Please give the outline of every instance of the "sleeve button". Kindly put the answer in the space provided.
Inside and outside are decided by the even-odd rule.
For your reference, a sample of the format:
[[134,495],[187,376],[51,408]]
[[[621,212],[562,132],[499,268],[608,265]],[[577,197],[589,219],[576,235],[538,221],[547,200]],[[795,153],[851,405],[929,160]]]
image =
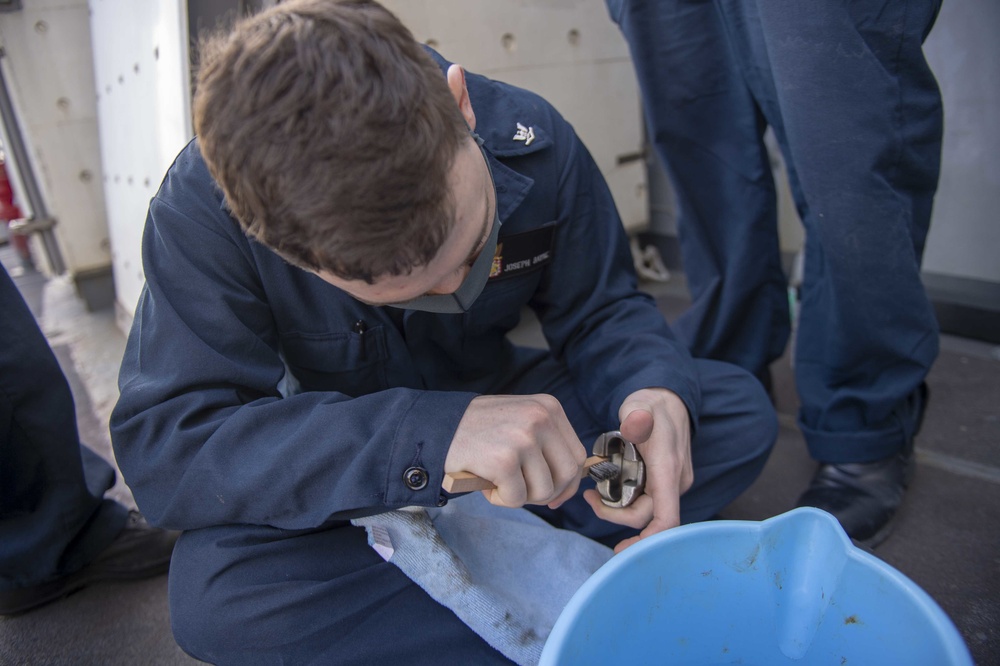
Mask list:
[[418,467],[409,467],[403,474],[403,479],[405,484],[410,490],[417,491],[424,489],[427,486],[429,477],[428,473],[424,468]]

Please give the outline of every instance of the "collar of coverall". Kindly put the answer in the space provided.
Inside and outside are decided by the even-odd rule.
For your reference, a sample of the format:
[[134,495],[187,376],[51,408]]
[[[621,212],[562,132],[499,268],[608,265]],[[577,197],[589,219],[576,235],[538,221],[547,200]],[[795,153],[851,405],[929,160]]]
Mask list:
[[[497,195],[498,214],[501,221],[506,221],[523,201],[534,184],[532,179],[503,164],[502,159],[521,156],[547,149],[554,144],[546,128],[535,125],[533,121],[540,114],[526,105],[522,105],[520,98],[505,93],[499,89],[499,85],[479,75],[466,72],[466,80],[473,109],[476,115],[476,133],[482,138],[484,152],[491,168]],[[425,46],[426,50],[445,74],[452,63],[446,60],[434,50]]]

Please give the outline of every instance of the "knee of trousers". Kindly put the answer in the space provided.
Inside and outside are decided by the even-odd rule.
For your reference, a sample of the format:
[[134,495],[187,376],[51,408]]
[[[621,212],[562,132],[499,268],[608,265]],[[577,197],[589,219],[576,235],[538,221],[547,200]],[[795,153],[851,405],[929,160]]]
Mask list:
[[750,448],[755,458],[766,460],[773,448],[777,440],[779,429],[777,413],[771,397],[758,380],[750,372],[745,372],[744,380],[747,385],[747,395],[746,399],[748,410],[746,415],[748,431],[757,434],[757,439]]
[[769,395],[760,382],[749,372],[737,366],[717,361],[698,360],[701,372],[703,401],[700,428],[703,434],[717,440],[721,439],[731,447],[727,454],[733,462],[749,464],[756,462],[762,464],[768,457],[776,442],[779,428],[776,411]]
[[175,640],[186,653],[198,659],[213,662],[219,661],[219,657],[238,647],[227,643],[238,641],[239,629],[238,625],[242,618],[225,611],[218,590],[213,587],[213,569],[199,542],[200,538],[194,533],[186,532],[181,535],[174,548],[168,580],[168,594],[171,625]]
[[[222,664],[287,663],[331,663],[332,655],[348,642],[347,635],[354,634],[353,645],[358,649],[361,634],[378,635],[375,628],[358,629],[364,623],[391,628],[412,609],[398,600],[403,598],[418,605],[417,618],[430,606],[433,612],[449,612],[425,596],[397,567],[386,562],[368,545],[365,531],[345,523],[295,532],[266,526],[230,525],[184,532],[175,547],[168,584],[171,619],[175,640],[185,652],[203,661]],[[380,624],[372,618],[380,613],[390,619]]]
[[690,522],[706,519],[716,514],[748,488],[759,476],[777,439],[777,416],[765,390],[751,374],[735,366],[713,361],[697,361],[702,370],[702,406],[696,438],[691,445],[695,476],[694,484],[682,500],[682,522]]
[[258,566],[249,555],[245,543],[250,540],[236,528],[218,527],[183,532],[175,545],[168,580],[168,597],[172,630],[177,644],[188,654],[200,660],[215,664],[238,663],[267,663],[273,659],[273,649],[289,639],[291,632],[285,633],[288,628],[273,595],[275,585],[267,585],[274,576],[262,575],[261,570],[274,565],[270,562]]
[[779,426],[777,412],[770,396],[758,380],[750,372],[745,372],[747,412],[743,415],[746,423],[747,432],[754,435],[747,440],[747,453],[761,469],[774,447],[778,438]]

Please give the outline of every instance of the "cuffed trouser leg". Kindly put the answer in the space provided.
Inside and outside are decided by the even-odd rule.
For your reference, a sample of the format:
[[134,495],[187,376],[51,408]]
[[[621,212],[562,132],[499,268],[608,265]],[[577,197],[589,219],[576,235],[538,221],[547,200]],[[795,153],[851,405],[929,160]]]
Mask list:
[[903,448],[914,417],[904,413],[907,400],[924,379],[938,353],[938,327],[920,277],[920,266],[939,172],[942,126],[941,100],[936,83],[921,51],[940,4],[935,0],[913,2],[866,0],[848,3],[826,0],[805,6],[793,0],[719,0],[733,51],[740,54],[747,82],[782,145],[788,163],[791,183],[806,229],[805,272],[795,360],[796,381],[801,400],[799,422],[813,458],[829,462],[865,462],[889,457]]
[[668,0],[606,0],[631,47],[655,146],[666,162],[678,195],[681,246],[695,304],[676,324],[696,356],[730,360],[759,374],[784,346],[788,330],[780,321],[773,196],[760,133],[765,123],[773,127],[785,156],[792,191],[806,230],[805,269],[795,361],[796,380],[801,402],[799,422],[813,458],[830,462],[864,462],[889,457],[903,448],[917,416],[906,413],[907,399],[921,384],[938,353],[938,329],[919,272],[940,165],[942,107],[938,88],[920,48],[936,17],[940,0],[878,0],[799,2],[795,0],[722,0],[695,2]]

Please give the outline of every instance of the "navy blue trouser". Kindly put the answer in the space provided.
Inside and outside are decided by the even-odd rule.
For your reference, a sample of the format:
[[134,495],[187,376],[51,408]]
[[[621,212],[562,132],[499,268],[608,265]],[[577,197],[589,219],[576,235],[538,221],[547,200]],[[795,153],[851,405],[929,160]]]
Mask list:
[[113,467],[79,442],[73,396],[60,366],[24,300],[5,270],[0,266],[0,589],[20,588],[38,584],[82,568],[108,546],[121,531],[127,518],[126,508],[102,496],[115,482]]
[[920,386],[938,353],[938,327],[920,278],[920,267],[940,165],[942,106],[937,84],[922,54],[922,44],[936,17],[940,0],[606,0],[610,11],[629,43],[643,97],[652,138],[675,186],[679,208],[679,239],[694,305],[674,325],[695,356],[730,361],[763,378],[769,363],[782,354],[790,333],[786,283],[780,264],[775,189],[763,134],[769,124],[774,130],[787,162],[792,192],[806,231],[804,280],[794,362],[801,407],[798,421],[814,459],[830,462],[863,462],[888,457],[901,449],[917,415],[906,413],[905,399]]
[[[169,579],[171,618],[175,637],[183,649],[200,659],[223,664],[291,663],[344,664],[476,664],[509,663],[445,608],[434,601],[393,565],[386,563],[367,544],[365,531],[341,522],[316,530],[291,532],[263,526],[236,525],[185,532],[175,546]],[[682,519],[687,522],[710,518],[750,485],[761,470],[777,436],[776,416],[764,391],[752,376],[736,366],[710,361],[696,361],[701,380],[703,405],[693,449],[695,485],[682,499]],[[553,361],[546,361],[524,373],[504,392],[526,394],[544,392],[557,396],[584,444],[589,447],[600,433],[618,424],[595,424],[580,400],[568,373]],[[597,520],[579,494],[559,511],[542,514],[556,524],[613,543],[636,532]]]

